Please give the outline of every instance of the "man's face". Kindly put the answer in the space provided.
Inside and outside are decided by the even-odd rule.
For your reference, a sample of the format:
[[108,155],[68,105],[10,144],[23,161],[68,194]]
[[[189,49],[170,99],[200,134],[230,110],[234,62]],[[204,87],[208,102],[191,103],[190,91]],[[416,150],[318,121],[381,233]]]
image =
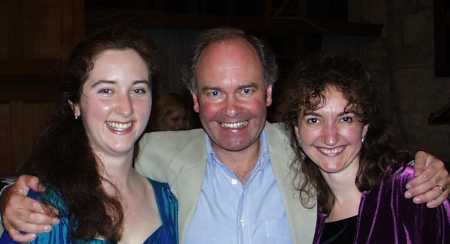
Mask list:
[[233,39],[211,44],[202,52],[196,74],[197,82],[197,91],[193,92],[194,110],[198,113],[204,129],[211,139],[213,147],[216,152],[238,152],[259,146],[259,136],[265,126],[267,108],[271,103],[272,86],[268,86],[264,83],[262,66],[255,50],[244,39]]

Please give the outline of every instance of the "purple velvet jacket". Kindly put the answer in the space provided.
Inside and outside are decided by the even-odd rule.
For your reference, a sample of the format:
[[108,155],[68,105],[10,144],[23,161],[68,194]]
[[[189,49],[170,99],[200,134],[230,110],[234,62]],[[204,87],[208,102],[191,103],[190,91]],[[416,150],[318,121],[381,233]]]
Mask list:
[[[403,196],[406,189],[406,184],[414,175],[414,169],[411,167],[402,167],[395,172],[392,176],[385,179],[374,190],[363,192],[360,205],[354,243],[386,243],[399,244],[404,243],[425,244],[450,244],[450,204],[448,199],[438,208],[429,209],[423,204],[418,205]],[[317,219],[314,243],[319,244],[321,236],[325,223],[326,215],[320,212]]]

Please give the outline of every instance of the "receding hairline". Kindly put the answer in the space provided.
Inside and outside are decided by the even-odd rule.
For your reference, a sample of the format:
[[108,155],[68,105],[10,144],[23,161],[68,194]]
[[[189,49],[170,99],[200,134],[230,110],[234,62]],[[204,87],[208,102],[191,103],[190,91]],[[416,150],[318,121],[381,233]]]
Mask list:
[[[230,45],[234,44],[234,48],[240,48],[242,52],[242,50],[245,50],[241,48],[245,47],[246,49],[247,54],[251,53],[252,59],[256,60],[261,70],[261,75],[264,76],[264,68],[263,63],[259,54],[255,47],[247,40],[245,38],[237,36],[236,36],[226,39],[218,40],[210,43],[206,46],[204,47],[199,56],[196,66],[196,72],[198,72],[198,69],[204,57],[206,52],[211,52],[210,49],[217,46],[222,45]],[[239,44],[239,47],[236,47],[236,44]]]

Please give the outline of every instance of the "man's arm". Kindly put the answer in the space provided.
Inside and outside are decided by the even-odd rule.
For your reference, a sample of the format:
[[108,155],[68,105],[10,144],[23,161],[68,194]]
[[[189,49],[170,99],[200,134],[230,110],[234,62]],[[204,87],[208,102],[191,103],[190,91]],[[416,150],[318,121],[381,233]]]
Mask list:
[[31,176],[21,176],[14,185],[5,190],[0,199],[0,205],[2,212],[2,218],[3,224],[6,230],[15,241],[22,242],[32,241],[36,237],[35,233],[50,231],[53,224],[58,223],[58,219],[47,214],[41,203],[26,196],[30,188],[40,192],[44,190],[42,186],[40,186],[38,178]]
[[415,178],[410,181],[406,186],[408,190],[404,193],[406,198],[413,198],[414,203],[427,203],[427,207],[432,208],[439,206],[444,200],[448,198],[450,190],[449,188],[450,184],[450,177],[442,161],[432,155],[422,151],[418,151],[415,156]]
[[[4,226],[14,240],[21,242],[28,241],[35,237],[34,233],[49,231],[52,224],[57,223],[57,219],[46,214],[43,207],[36,201],[26,197],[28,190],[31,188],[36,191],[42,191],[37,178],[30,176],[21,176],[15,185],[9,188],[1,198],[0,205],[3,215]],[[440,205],[448,196],[449,190],[440,191],[438,186],[447,187],[450,181],[450,177],[445,169],[442,161],[429,154],[419,151],[416,155],[416,163],[415,168],[417,175],[412,181],[408,183],[409,187],[406,195],[410,194],[410,197],[419,198],[416,203],[425,202],[432,207],[436,205]],[[23,235],[20,231],[28,233]]]

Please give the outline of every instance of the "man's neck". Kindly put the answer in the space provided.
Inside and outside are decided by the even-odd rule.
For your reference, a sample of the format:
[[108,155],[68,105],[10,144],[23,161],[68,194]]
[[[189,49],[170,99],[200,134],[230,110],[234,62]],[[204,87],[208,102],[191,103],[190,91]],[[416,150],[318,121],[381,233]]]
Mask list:
[[248,179],[252,171],[255,167],[259,157],[259,153],[261,149],[261,144],[258,140],[258,142],[251,146],[245,149],[238,151],[230,151],[213,145],[213,149],[218,159],[232,171],[239,179],[241,183],[245,183]]

